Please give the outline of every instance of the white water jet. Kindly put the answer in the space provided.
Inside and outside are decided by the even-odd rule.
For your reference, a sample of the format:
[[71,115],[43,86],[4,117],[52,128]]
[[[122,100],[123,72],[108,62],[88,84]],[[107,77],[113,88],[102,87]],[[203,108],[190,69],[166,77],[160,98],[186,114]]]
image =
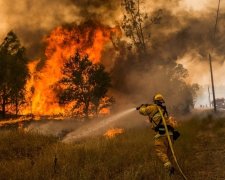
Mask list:
[[123,117],[129,114],[134,111],[135,111],[135,108],[133,108],[121,112],[112,116],[101,121],[95,122],[95,124],[92,123],[78,129],[66,135],[64,139],[63,138],[63,142],[71,142],[88,136],[92,135],[92,134],[97,132],[103,128],[106,127],[112,123],[117,121]]

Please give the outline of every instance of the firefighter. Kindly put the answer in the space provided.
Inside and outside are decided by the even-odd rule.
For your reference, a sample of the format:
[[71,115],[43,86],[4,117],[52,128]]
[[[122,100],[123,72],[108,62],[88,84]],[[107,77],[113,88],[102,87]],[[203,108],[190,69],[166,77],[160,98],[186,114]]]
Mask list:
[[171,162],[172,156],[171,150],[170,149],[168,140],[166,135],[164,126],[162,120],[162,118],[158,109],[158,107],[160,108],[166,121],[166,122],[172,142],[179,137],[179,132],[174,130],[174,129],[176,125],[174,118],[170,117],[169,116],[165,105],[164,104],[165,102],[163,96],[160,94],[156,94],[153,98],[153,104],[143,104],[139,107],[137,109],[141,115],[148,116],[151,124],[151,128],[155,131],[154,142],[154,143],[156,154],[161,161],[163,162],[164,166],[169,173],[170,175],[174,173],[174,168]]

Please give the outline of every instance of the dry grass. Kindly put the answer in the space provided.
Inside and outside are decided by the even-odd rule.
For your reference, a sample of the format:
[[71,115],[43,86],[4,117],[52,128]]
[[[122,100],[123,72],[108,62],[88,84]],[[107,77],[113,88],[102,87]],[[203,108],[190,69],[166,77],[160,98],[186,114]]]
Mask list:
[[[149,128],[128,130],[125,134],[120,135],[112,139],[107,139],[103,137],[90,138],[84,141],[71,144],[64,144],[60,142],[54,137],[44,136],[39,134],[25,133],[14,131],[5,130],[0,132],[0,179],[79,179],[97,179],[101,180],[108,179],[150,179],[154,180],[169,179],[182,179],[177,175],[171,178],[165,173],[161,164],[155,156],[154,150],[152,144],[152,134]],[[216,151],[224,147],[219,147],[220,143],[224,142],[220,137],[224,131],[225,125],[223,120],[207,120],[209,119],[197,120],[193,119],[182,124],[183,125],[179,128],[183,136],[175,143],[175,147],[179,162],[185,173],[191,179],[216,179],[225,178],[222,169],[225,169],[225,167],[218,167],[223,159],[221,151]],[[219,159],[214,159],[216,155],[221,156]],[[212,155],[212,151],[217,154]]]

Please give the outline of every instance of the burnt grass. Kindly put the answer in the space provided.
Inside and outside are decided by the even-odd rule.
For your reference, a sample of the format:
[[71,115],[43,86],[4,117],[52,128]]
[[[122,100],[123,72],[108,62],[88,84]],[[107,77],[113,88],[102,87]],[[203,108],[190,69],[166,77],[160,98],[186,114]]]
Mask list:
[[[114,138],[110,139],[103,137],[94,137],[78,142],[71,144],[65,144],[59,141],[56,137],[43,135],[35,133],[26,133],[22,131],[15,130],[0,130],[0,179],[70,179],[96,179],[100,180],[117,179],[137,180],[148,179],[152,180],[175,179],[181,180],[182,179],[178,172],[170,178],[164,170],[162,165],[155,155],[153,144],[153,134],[149,128],[127,129],[125,133]],[[187,177],[191,180],[214,180],[225,179],[225,135],[225,119],[221,118],[214,119],[207,117],[202,119],[196,118],[182,122],[178,129],[182,135],[175,143],[175,150],[179,163]]]

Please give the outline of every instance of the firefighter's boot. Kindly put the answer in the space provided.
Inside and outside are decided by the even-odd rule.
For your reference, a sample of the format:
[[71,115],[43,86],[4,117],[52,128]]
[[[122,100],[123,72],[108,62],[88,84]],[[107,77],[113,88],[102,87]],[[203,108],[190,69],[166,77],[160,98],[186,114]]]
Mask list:
[[169,174],[170,176],[174,174],[175,169],[172,165],[171,162],[168,162],[164,164],[164,166],[166,170]]

